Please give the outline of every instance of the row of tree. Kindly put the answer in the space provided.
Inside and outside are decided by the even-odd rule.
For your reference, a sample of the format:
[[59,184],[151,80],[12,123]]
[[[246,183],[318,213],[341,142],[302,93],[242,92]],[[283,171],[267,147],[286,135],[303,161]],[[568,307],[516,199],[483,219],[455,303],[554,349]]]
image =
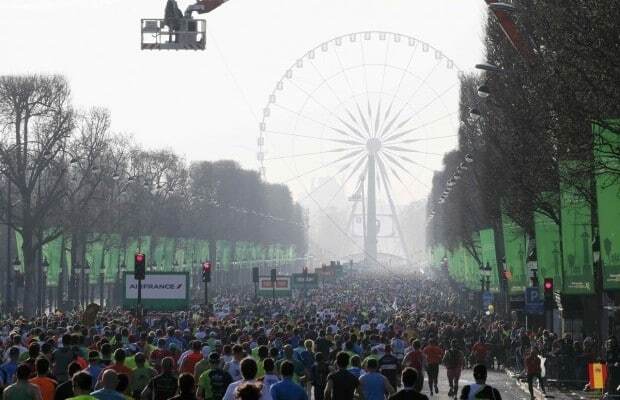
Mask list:
[[[126,239],[145,235],[204,239],[213,244],[212,255],[217,240],[237,241],[294,246],[299,254],[306,254],[305,218],[301,207],[294,202],[287,186],[264,183],[256,171],[244,170],[234,161],[194,162],[188,165],[181,157],[169,150],[146,150],[133,143],[128,137],[112,133],[110,113],[97,107],[83,112],[74,109],[71,103],[69,85],[62,76],[0,76],[0,168],[2,191],[0,198],[0,221],[21,235],[25,272],[25,293],[31,293],[35,284],[42,246],[62,235],[71,238],[71,259],[83,265],[87,245],[93,233],[115,233]],[[33,296],[25,296],[23,305],[26,313],[32,313],[34,303]]]
[[[434,211],[427,229],[427,240],[430,245],[443,245],[451,250],[462,244],[477,256],[471,233],[491,227],[501,233],[501,213],[505,213],[530,235],[534,233],[533,213],[541,212],[560,224],[560,202],[548,193],[559,193],[561,184],[569,183],[577,187],[581,195],[594,205],[596,192],[590,178],[599,174],[620,178],[620,147],[616,138],[620,138],[620,91],[617,86],[620,81],[620,8],[611,0],[577,0],[558,6],[555,2],[514,0],[515,11],[511,15],[531,53],[525,54],[516,50],[503,31],[495,15],[489,13],[486,24],[485,48],[488,63],[499,67],[500,71],[487,71],[480,75],[466,75],[461,79],[459,149],[444,156],[445,169],[435,174],[431,193],[428,199],[429,216]],[[465,172],[458,167],[467,153],[475,160]],[[594,125],[602,126],[612,134],[605,137],[593,135]],[[447,187],[449,192],[446,200],[440,200]],[[457,170],[461,179],[451,182]],[[606,157],[593,157],[598,153]]]

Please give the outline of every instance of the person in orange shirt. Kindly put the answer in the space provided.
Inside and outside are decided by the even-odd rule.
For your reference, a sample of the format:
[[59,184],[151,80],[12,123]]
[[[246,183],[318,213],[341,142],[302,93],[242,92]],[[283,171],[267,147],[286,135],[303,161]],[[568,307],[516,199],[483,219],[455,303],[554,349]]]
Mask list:
[[438,394],[438,381],[439,365],[443,358],[444,351],[437,345],[437,341],[435,338],[431,338],[428,345],[424,347],[423,352],[427,360],[427,364],[426,368],[428,376],[429,389],[432,397],[433,394],[433,389]]
[[48,359],[44,357],[38,357],[35,362],[36,376],[30,379],[29,383],[36,385],[39,389],[41,393],[42,400],[54,400],[57,383],[56,381],[48,376],[49,373],[50,363]]

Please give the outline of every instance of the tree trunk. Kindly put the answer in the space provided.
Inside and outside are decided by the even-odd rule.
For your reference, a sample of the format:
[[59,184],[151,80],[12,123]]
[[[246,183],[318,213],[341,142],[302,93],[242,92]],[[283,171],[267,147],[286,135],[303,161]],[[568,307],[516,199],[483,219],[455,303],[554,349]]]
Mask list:
[[37,297],[34,292],[35,286],[34,287],[36,274],[35,265],[35,250],[33,244],[33,238],[32,231],[24,229],[22,232],[22,238],[23,240],[22,247],[24,262],[24,289],[23,308],[23,312],[26,317],[30,317],[34,316],[35,300]]

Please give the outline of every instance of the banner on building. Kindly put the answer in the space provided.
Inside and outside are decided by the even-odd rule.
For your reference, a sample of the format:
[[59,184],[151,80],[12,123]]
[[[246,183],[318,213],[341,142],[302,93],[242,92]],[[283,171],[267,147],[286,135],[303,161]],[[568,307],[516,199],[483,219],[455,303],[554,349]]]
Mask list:
[[292,295],[291,280],[291,276],[277,276],[276,282],[272,282],[270,276],[259,276],[258,291],[258,295],[264,297],[271,297],[275,295],[275,297],[289,297]]
[[527,245],[526,234],[522,227],[515,222],[506,214],[502,214],[502,220],[504,241],[506,264],[507,271],[511,277],[508,281],[511,294],[522,294],[527,286],[526,263],[526,247]]
[[[564,275],[563,292],[567,294],[592,294],[594,290],[593,279],[591,206],[581,192],[575,182],[569,182],[563,177],[561,184],[561,225]],[[574,162],[566,161],[561,164],[561,170],[568,171],[574,167]],[[584,187],[588,187],[587,182],[579,182]],[[570,178],[571,181],[576,178]]]
[[[147,272],[145,279],[142,282],[142,287],[141,294],[143,307],[147,310],[168,311],[174,311],[187,310],[189,307],[189,273]],[[136,308],[138,296],[138,281],[134,279],[133,273],[124,273],[124,281],[123,306],[126,309]]]
[[[620,162],[617,155],[620,150],[620,135],[602,127],[595,125],[593,129],[595,144],[595,158],[599,167],[596,176],[596,182],[599,230],[601,250],[601,259],[603,267],[603,283],[605,289],[620,289],[620,182],[617,175],[607,172],[608,168],[616,169],[620,168]],[[619,123],[619,121],[609,123]]]

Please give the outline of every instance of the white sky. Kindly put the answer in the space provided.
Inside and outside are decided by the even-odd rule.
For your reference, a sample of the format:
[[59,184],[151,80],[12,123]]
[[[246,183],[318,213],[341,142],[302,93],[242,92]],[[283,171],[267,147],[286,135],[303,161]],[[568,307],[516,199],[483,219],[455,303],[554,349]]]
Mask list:
[[[485,4],[482,0],[231,0],[208,16],[207,50],[198,52],[156,52],[140,51],[139,18],[162,18],[165,0],[0,0],[0,74],[51,72],[64,74],[70,80],[75,104],[80,107],[103,106],[111,110],[114,130],[132,134],[137,142],[148,148],[171,148],[189,160],[236,159],[246,168],[255,168],[259,119],[269,94],[284,71],[309,49],[336,36],[358,31],[383,30],[414,36],[438,48],[464,71],[472,70],[474,64],[482,60],[482,32]],[[191,1],[179,0],[183,10]]]

